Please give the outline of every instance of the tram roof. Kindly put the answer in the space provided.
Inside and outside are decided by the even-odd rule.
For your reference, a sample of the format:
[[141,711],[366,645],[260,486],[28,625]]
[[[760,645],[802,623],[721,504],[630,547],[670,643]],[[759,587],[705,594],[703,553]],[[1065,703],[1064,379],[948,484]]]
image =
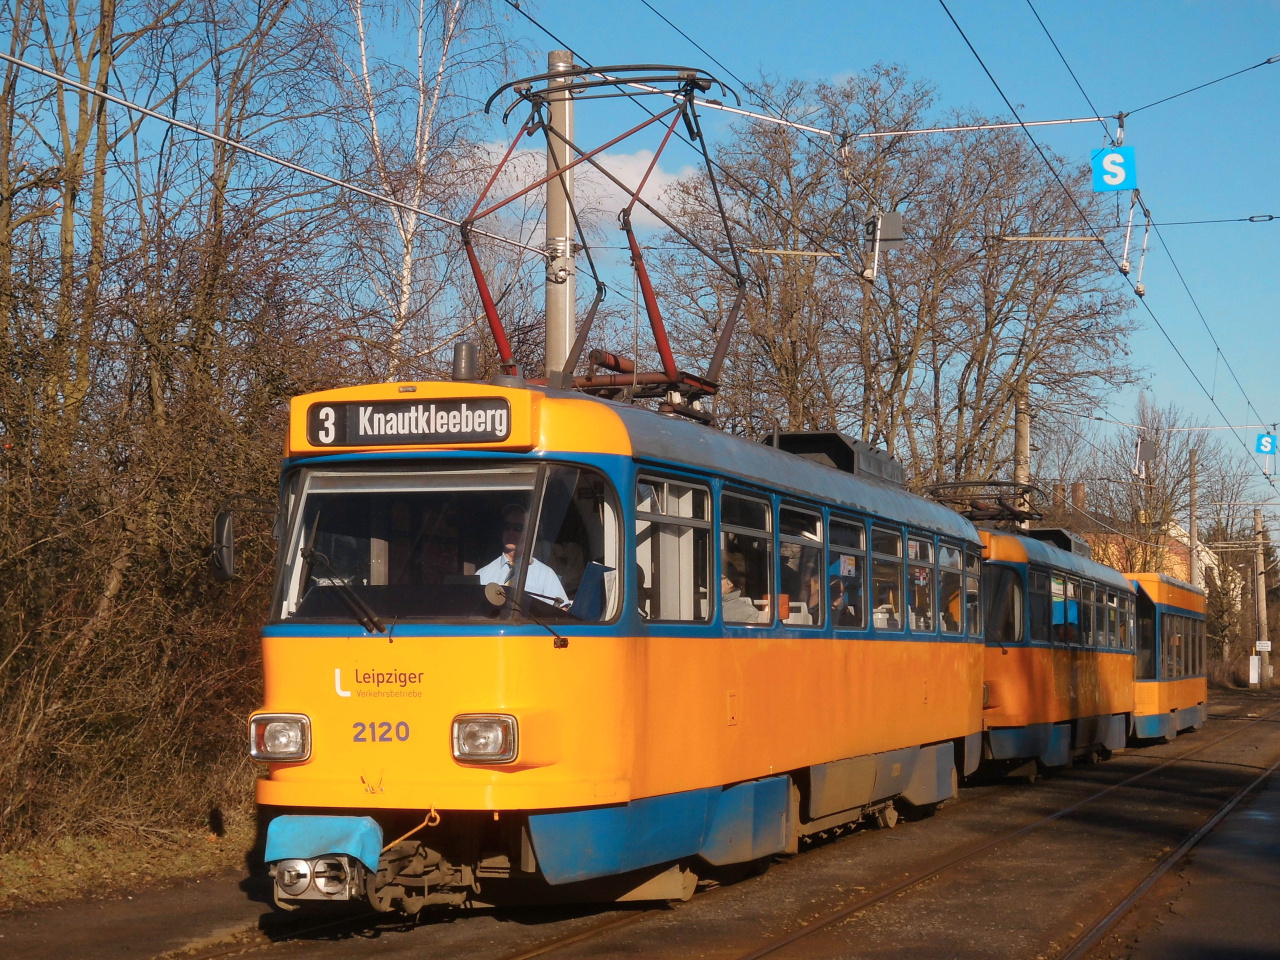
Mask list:
[[1147,572],[1130,572],[1125,575],[1131,582],[1140,587],[1154,602],[1204,616],[1207,610],[1207,595],[1206,591],[1187,582],[1161,573]]
[[688,421],[626,404],[610,404],[628,430],[634,457],[666,462],[739,479],[802,496],[832,502],[854,510],[919,527],[971,543],[980,543],[976,529],[968,520],[948,508],[889,483],[873,478],[851,474],[787,452]]
[[1132,592],[1134,588],[1125,575],[1111,567],[1094,560],[1065,551],[1055,545],[1033,538],[1010,533],[1000,535],[1015,536],[1025,549],[1030,562],[1052,567],[1083,576],[1127,592]]

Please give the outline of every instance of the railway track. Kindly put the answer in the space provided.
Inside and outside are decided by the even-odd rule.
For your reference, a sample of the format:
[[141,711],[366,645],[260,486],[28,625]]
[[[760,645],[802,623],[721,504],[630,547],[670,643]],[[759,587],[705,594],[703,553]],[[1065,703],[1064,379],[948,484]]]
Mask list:
[[[1180,763],[1186,762],[1262,723],[1278,722],[1280,709],[1259,717],[1221,717],[1214,720],[1240,721],[1230,731],[1070,803],[1034,821],[990,837],[946,851],[904,877],[884,883],[854,900],[819,916],[790,933],[770,939],[736,956],[733,960],[750,960],[781,955],[817,934],[889,900],[914,889],[988,853],[1066,817],[1118,791],[1128,789]],[[1061,960],[1082,960],[1141,901],[1142,897],[1280,766],[1279,759],[1236,792],[1178,846],[1159,860],[1155,867],[1118,902],[1099,916],[1056,956]],[[570,947],[601,939],[660,914],[667,916],[711,900],[722,888],[715,888],[697,895],[691,903],[609,916],[601,921],[500,956],[499,960],[526,960],[553,955]],[[370,913],[301,927],[270,939],[260,933],[261,940],[217,946],[194,954],[183,951],[162,955],[167,958],[181,956],[190,960],[217,960],[224,957],[259,953],[329,933],[360,933],[388,922],[385,914]]]

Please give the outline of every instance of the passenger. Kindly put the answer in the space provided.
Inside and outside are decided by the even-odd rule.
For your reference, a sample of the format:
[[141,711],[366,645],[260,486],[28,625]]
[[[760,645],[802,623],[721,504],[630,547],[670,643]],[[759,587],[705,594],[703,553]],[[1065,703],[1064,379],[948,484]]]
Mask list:
[[[515,573],[514,565],[517,551],[522,547],[527,526],[527,510],[518,504],[509,504],[502,512],[503,524],[502,531],[503,553],[476,572],[481,584],[510,585]],[[569,607],[569,601],[559,578],[553,569],[535,558],[530,557],[529,568],[525,580],[525,592],[547,602],[563,607]]]
[[821,624],[823,597],[821,582],[822,572],[815,555],[811,555],[803,565],[802,585],[800,599],[804,602],[809,624]]
[[722,612],[724,621],[734,623],[758,623],[761,619],[761,613],[751,600],[742,595],[745,580],[742,567],[729,558],[724,558],[721,583],[722,593]]
[[847,611],[847,602],[845,596],[843,580],[839,576],[830,578],[828,587],[830,598],[830,614],[833,623],[839,624],[843,623],[842,615]]

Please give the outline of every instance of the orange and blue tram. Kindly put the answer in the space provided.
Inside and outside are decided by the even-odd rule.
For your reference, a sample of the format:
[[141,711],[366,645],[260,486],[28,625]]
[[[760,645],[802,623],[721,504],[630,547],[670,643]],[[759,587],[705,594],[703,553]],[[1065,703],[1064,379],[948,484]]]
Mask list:
[[[332,390],[293,399],[280,494],[276,587],[263,637],[264,705],[249,718],[250,755],[267,766],[256,788],[276,902],[287,910],[307,901],[368,901],[375,909],[413,912],[429,904],[688,898],[701,873],[797,850],[804,839],[868,820],[892,827],[900,810],[931,811],[983,762],[1004,774],[1062,766],[1085,754],[1105,757],[1133,738],[1169,737],[1204,723],[1204,594],[1161,575],[1123,575],[1091,559],[1085,544],[1065,531],[981,530],[949,508],[906,491],[898,462],[841,434],[776,434],[769,445],[753,443],[674,416],[500,376],[493,381],[394,383]],[[228,567],[231,525],[220,521]]]
[[1207,717],[1207,680],[1205,660],[1207,597],[1202,589],[1162,573],[1131,573],[1127,575],[1137,592],[1137,654],[1134,685],[1134,738],[1172,740],[1181,732],[1202,727]]
[[1127,742],[1134,708],[1135,589],[1121,573],[1090,558],[1088,546],[1065,530],[1038,530],[1015,534],[982,530],[985,560],[983,571],[986,632],[983,702],[984,756],[1013,768],[1034,761],[1045,768],[1067,765],[1075,755],[1121,750]]
[[981,540],[969,520],[902,487],[901,466],[872,448],[836,435],[783,435],[770,447],[645,409],[499,378],[494,382],[395,383],[333,390],[294,398],[280,493],[280,549],[273,609],[263,632],[264,701],[249,721],[251,755],[267,767],[256,788],[277,904],[366,898],[376,909],[414,911],[429,903],[495,903],[534,899],[664,899],[690,896],[699,871],[796,850],[802,838],[868,818],[891,824],[904,804],[925,812],[951,795],[982,758],[984,647],[980,600]]

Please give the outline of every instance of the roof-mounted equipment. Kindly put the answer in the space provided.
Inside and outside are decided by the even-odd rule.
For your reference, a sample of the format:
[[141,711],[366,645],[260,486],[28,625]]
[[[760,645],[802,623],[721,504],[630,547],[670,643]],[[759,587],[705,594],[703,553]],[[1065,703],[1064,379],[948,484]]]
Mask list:
[[902,464],[885,452],[869,444],[836,431],[796,432],[784,432],[774,431],[765,442],[782,450],[848,473],[873,478],[902,486],[905,482],[905,470]]

